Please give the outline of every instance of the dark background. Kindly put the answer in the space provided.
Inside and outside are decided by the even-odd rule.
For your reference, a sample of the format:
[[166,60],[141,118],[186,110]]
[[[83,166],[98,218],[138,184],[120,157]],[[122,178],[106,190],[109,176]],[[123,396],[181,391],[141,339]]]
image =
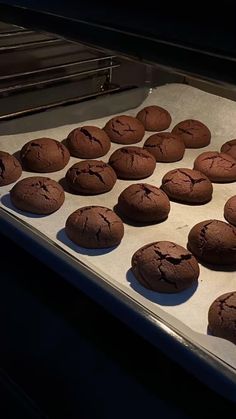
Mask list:
[[[235,406],[210,390],[125,326],[68,284],[60,277],[43,265],[5,237],[0,235],[1,247],[0,316],[0,334],[1,338],[0,353],[0,362],[5,371],[42,411],[46,412],[52,419],[108,419],[156,417],[161,419],[172,418],[203,418],[203,412],[208,411],[208,417],[217,417],[221,411],[228,418],[235,418]],[[20,400],[3,392],[0,379],[0,418],[29,419],[25,413],[21,415]],[[7,406],[9,413],[3,413]]]
[[194,47],[236,57],[236,24],[235,26],[236,8],[234,0],[227,0],[220,2],[206,0],[190,1],[167,1],[143,2],[135,3],[127,1],[89,1],[83,0],[79,1],[63,0],[58,1],[52,0],[23,0],[19,1],[15,0],[6,0],[1,3],[14,4],[43,11],[46,11],[75,19],[86,20],[135,33],[148,35],[158,39],[180,43],[180,44]]

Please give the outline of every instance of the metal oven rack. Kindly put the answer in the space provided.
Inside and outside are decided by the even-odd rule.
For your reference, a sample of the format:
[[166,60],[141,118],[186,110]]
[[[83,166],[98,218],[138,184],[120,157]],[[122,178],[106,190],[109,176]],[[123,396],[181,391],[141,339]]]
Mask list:
[[22,27],[5,24],[0,22],[0,120],[15,117],[20,115],[74,102],[106,93],[117,91],[121,88],[118,83],[113,83],[113,77],[114,71],[119,69],[121,65],[116,56],[104,53],[98,50],[76,43],[71,42],[57,36],[24,29]]

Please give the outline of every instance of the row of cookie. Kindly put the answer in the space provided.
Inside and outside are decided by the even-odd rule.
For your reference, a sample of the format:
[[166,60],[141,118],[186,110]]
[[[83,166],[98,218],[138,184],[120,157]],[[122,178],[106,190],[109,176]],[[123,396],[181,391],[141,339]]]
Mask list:
[[[124,147],[114,152],[110,159],[111,166],[101,161],[93,160],[87,160],[76,163],[67,171],[66,176],[67,183],[70,189],[79,194],[84,194],[91,195],[104,193],[110,191],[113,187],[117,178],[116,174],[122,178],[140,179],[149,175],[153,172],[156,163],[149,156],[147,152],[137,147]],[[183,168],[179,168],[170,171],[163,177],[161,187],[171,200],[183,203],[192,204],[203,204],[211,201],[213,189],[211,181],[200,171]],[[158,202],[160,195],[157,188],[149,185],[152,189],[146,195],[148,199],[147,205],[150,210],[149,216],[145,214],[139,219],[135,218],[136,208],[134,213],[131,208],[131,213],[134,221],[147,222],[155,222],[163,219],[162,212],[162,201]],[[21,173],[20,167],[18,161],[12,156],[5,153],[2,159],[2,165],[5,169],[5,177],[1,179],[15,180],[15,174],[18,178]],[[216,163],[217,180],[225,174],[228,178],[232,170],[236,169],[236,165],[230,162],[230,167],[224,165],[225,173],[222,166],[217,165],[218,157],[214,155],[212,161],[209,157],[208,152],[208,158],[202,161],[206,161],[212,172]],[[226,216],[233,224],[235,221],[235,200],[231,199],[227,207]],[[133,201],[132,194],[132,190],[137,191],[137,184],[128,188],[128,194],[130,194],[130,202]],[[34,208],[34,212],[40,213],[41,207]],[[228,160],[223,160],[219,155],[219,162],[228,162]],[[20,181],[20,185],[24,185],[26,181]],[[40,189],[34,191],[35,194],[40,193]],[[143,199],[143,206],[147,201]],[[6,165],[10,161],[12,165]],[[54,207],[50,207],[52,213]],[[126,195],[125,191],[121,197]],[[153,205],[149,206],[151,200]],[[54,210],[58,210],[57,205]],[[200,159],[199,156],[196,161]],[[135,208],[135,201],[133,205]]]
[[[169,172],[163,177],[162,181],[161,190],[155,186],[144,183],[137,183],[129,186],[122,191],[118,198],[117,209],[118,213],[124,218],[139,223],[154,223],[163,221],[167,218],[170,211],[170,204],[169,199],[186,204],[204,204],[211,201],[213,189],[211,181],[199,171],[188,169],[176,169]],[[40,177],[29,177],[17,182],[11,191],[10,195],[14,206],[23,211],[39,214],[49,214],[58,210],[64,202],[65,196],[62,186],[57,182],[46,177]],[[90,195],[103,193],[108,191],[113,187],[116,180],[116,175],[112,168],[103,162],[91,160],[77,163],[70,168],[66,175],[67,184],[71,189],[77,193]],[[236,196],[232,196],[226,203],[224,209],[224,216],[231,224],[236,225]]]
[[[147,150],[134,146],[128,146],[117,149],[109,158],[110,171],[108,165],[104,162],[93,160],[86,160],[75,164],[69,169],[67,178],[70,178],[70,174],[74,173],[71,182],[72,188],[79,191],[79,181],[81,173],[87,173],[91,175],[98,176],[99,172],[101,182],[104,183],[104,189],[95,191],[95,193],[101,193],[106,192],[112,188],[116,180],[116,176],[121,179],[136,180],[143,179],[152,175],[156,166],[156,162],[153,156]],[[236,180],[236,160],[232,157],[223,153],[209,151],[201,154],[194,160],[194,168],[206,176],[213,182],[231,182]],[[0,166],[1,172],[0,187],[14,182],[21,176],[22,170],[20,163],[14,156],[4,152],[0,152]],[[25,154],[25,158],[28,158],[27,164],[25,164],[26,168],[39,172],[43,172],[42,167],[42,161],[45,167],[45,159],[40,159],[41,146],[37,151],[37,160],[34,156],[34,166],[31,165],[32,153],[29,152]],[[64,145],[60,144],[60,156],[63,156],[63,165],[67,164],[69,160],[68,155],[65,160]],[[103,175],[105,175],[107,179],[110,178],[109,186],[104,182]],[[193,185],[196,183],[193,176],[191,180]],[[92,193],[89,191],[83,190],[86,193]],[[50,160],[51,167],[52,169],[52,160]],[[55,140],[49,140],[55,143]],[[111,168],[116,172],[114,174]],[[106,176],[106,170],[109,175]],[[47,156],[49,159],[50,152]],[[168,178],[165,183],[169,182]],[[78,174],[77,178],[74,174]],[[177,172],[174,169],[173,173]]]

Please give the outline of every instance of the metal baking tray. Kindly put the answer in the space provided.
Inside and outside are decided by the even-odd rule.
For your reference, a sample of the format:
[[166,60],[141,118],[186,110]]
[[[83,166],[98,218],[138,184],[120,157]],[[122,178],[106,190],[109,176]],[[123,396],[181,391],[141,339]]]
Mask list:
[[[214,389],[232,400],[236,400],[236,365],[235,346],[225,340],[207,336],[206,312],[213,297],[236,288],[236,279],[233,272],[213,272],[202,266],[198,289],[172,296],[162,295],[145,290],[135,282],[130,273],[130,259],[134,251],[144,244],[157,240],[171,240],[186,246],[187,235],[192,225],[201,220],[211,218],[223,218],[221,212],[223,203],[235,190],[235,184],[214,185],[214,198],[208,205],[193,207],[172,203],[170,216],[166,222],[154,226],[136,227],[125,225],[125,236],[120,246],[112,251],[86,251],[73,245],[66,237],[63,230],[67,216],[78,207],[91,204],[104,205],[112,208],[116,203],[119,193],[132,182],[118,181],[113,190],[106,194],[93,197],[83,197],[66,193],[66,203],[58,212],[47,217],[31,216],[15,210],[11,205],[9,198],[9,191],[13,185],[1,188],[0,219],[0,230],[63,276],[76,287],[82,290],[147,339],[185,367]],[[236,104],[232,101],[202,91],[187,85],[174,83],[149,90],[144,88],[112,95],[2,123],[0,134],[0,149],[13,153],[18,151],[25,142],[33,138],[46,136],[63,140],[72,129],[85,121],[102,127],[112,114],[127,113],[134,116],[142,106],[155,103],[168,109],[173,117],[172,126],[184,118],[194,117],[206,123],[212,131],[212,143],[207,149],[219,149],[220,145],[232,137],[236,129]],[[153,175],[145,181],[158,186],[164,173],[175,167],[192,167],[193,159],[204,150],[186,150],[184,158],[181,162],[169,164],[158,164]],[[71,158],[67,167],[61,171],[49,175],[57,181],[64,177],[66,169],[79,159]],[[111,152],[120,146],[113,144],[110,152],[102,160],[107,161]],[[141,145],[150,133],[146,133],[144,140],[137,145]],[[23,172],[22,178],[31,174]]]

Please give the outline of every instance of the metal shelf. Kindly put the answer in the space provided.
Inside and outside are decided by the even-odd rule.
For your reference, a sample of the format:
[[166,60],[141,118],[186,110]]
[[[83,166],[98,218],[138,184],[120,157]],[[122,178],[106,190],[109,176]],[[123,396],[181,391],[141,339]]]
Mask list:
[[52,107],[59,106],[116,91],[121,88],[116,84],[112,83],[113,70],[118,69],[121,65],[114,54],[106,54],[96,49],[69,41],[54,35],[34,31],[15,26],[5,25],[0,22],[0,103],[1,107],[0,120],[7,119],[52,108]]

